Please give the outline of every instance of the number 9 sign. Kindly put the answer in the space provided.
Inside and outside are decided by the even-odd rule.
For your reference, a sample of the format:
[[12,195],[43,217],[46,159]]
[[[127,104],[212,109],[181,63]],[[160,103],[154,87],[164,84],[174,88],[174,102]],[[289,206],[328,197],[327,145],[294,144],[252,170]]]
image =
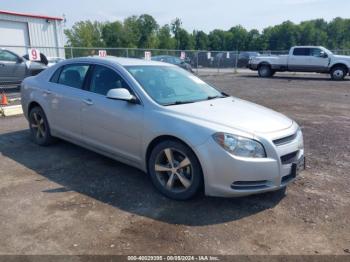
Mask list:
[[28,50],[29,56],[29,60],[32,61],[40,61],[41,59],[40,55],[40,51],[36,49],[30,49]]

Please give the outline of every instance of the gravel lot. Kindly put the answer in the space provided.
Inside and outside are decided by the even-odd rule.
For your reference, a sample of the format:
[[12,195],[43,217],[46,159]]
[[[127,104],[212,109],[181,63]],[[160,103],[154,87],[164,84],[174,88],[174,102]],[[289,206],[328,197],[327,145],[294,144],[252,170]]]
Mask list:
[[203,76],[203,78],[229,94],[258,103],[284,113],[294,119],[303,127],[308,169],[289,187],[285,196],[278,192],[242,198],[231,199],[211,198],[200,196],[188,202],[176,202],[165,198],[156,192],[145,174],[135,169],[63,141],[47,148],[36,146],[30,141],[26,122],[23,117],[1,118],[0,126],[0,254],[196,254],[210,254],[214,255],[239,254],[349,254],[350,247],[350,81],[334,82],[320,75],[300,75],[282,74],[272,79],[259,79],[253,74],[227,74],[219,76]]

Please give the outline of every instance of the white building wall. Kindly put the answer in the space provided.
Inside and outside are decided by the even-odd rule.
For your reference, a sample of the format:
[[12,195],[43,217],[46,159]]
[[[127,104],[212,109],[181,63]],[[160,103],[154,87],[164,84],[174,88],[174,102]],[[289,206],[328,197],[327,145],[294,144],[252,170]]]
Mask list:
[[[38,48],[41,52],[47,56],[52,57],[65,57],[64,47],[63,28],[63,21],[55,20],[49,20],[41,18],[26,17],[22,16],[3,14],[0,13],[0,20],[4,20],[22,22],[26,23],[28,25],[29,43],[30,47]],[[27,48],[21,47],[14,47],[10,48],[7,48],[21,55],[23,55]],[[24,44],[22,43],[17,44],[21,46]],[[6,36],[0,36],[1,38]]]

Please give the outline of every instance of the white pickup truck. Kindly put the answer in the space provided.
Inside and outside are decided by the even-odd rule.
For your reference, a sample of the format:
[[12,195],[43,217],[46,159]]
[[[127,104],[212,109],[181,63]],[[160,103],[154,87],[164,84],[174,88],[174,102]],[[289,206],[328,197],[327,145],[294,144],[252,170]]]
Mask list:
[[345,76],[349,73],[350,63],[350,56],[346,56],[334,55],[332,52],[325,48],[320,46],[297,46],[290,48],[289,55],[269,56],[259,56],[251,58],[248,63],[248,67],[252,70],[258,71],[260,77],[272,77],[277,72],[291,71],[294,72],[306,72],[329,73],[333,80],[343,80]]

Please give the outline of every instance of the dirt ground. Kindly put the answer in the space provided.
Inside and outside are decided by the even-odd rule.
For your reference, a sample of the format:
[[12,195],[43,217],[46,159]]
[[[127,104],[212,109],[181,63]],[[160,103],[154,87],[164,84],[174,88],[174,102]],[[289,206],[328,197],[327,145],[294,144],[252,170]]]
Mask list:
[[145,174],[135,169],[63,141],[46,148],[37,146],[30,141],[27,125],[24,117],[0,118],[0,254],[164,254],[210,254],[214,255],[239,254],[350,254],[350,81],[334,82],[325,77],[317,75],[293,75],[283,74],[271,79],[259,79],[253,74],[227,74],[219,76],[204,76],[203,78],[229,94],[258,103],[284,113],[297,121],[303,128],[307,161],[307,169],[287,190],[286,196],[278,192],[241,198],[230,199],[199,197],[187,202],[172,201],[158,194]]

